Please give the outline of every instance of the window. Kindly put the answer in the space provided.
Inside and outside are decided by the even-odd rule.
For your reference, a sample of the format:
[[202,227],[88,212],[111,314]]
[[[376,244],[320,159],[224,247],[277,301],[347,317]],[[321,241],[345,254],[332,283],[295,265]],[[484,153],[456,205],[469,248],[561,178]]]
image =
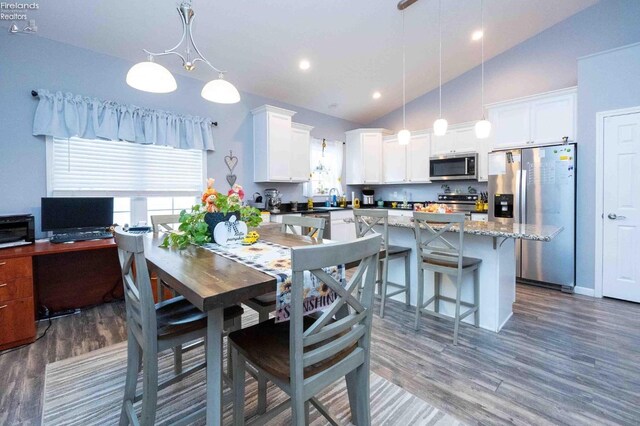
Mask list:
[[342,195],[342,185],[341,181],[343,165],[343,143],[339,141],[330,141],[313,139],[311,143],[311,191],[313,196],[329,195],[330,188],[336,188],[338,191],[338,195]]
[[198,150],[185,150],[153,145],[145,145],[120,141],[89,140],[77,138],[65,139],[47,138],[47,186],[49,196],[114,196],[114,221],[120,225],[144,222],[150,223],[150,215],[155,214],[177,214],[183,209],[189,209],[197,200],[202,191],[206,175],[206,152]]

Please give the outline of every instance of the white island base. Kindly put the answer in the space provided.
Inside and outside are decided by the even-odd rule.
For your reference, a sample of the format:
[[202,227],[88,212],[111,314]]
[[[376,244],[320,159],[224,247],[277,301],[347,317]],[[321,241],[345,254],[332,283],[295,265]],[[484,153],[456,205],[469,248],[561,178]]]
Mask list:
[[[514,239],[512,238],[469,234],[465,233],[464,242],[464,256],[482,259],[479,271],[479,287],[480,291],[479,306],[480,327],[498,333],[512,315],[512,305],[515,301],[516,265]],[[417,301],[417,257],[415,251],[415,240],[413,228],[389,226],[389,244],[413,248],[410,258],[411,281],[410,302],[415,308]],[[389,282],[404,283],[404,268],[402,260],[389,261]],[[473,303],[473,273],[465,274],[461,300]],[[441,294],[455,299],[456,293],[453,281],[456,277],[443,275],[441,282]],[[425,274],[424,301],[434,296],[434,274],[426,270]],[[453,317],[455,310],[455,303],[440,300],[440,313]],[[458,233],[444,233],[445,238],[457,246],[458,240]],[[473,314],[462,321],[473,325]],[[393,296],[394,300],[404,301],[404,294]],[[434,310],[433,303],[426,309]],[[461,307],[463,313],[466,307]]]

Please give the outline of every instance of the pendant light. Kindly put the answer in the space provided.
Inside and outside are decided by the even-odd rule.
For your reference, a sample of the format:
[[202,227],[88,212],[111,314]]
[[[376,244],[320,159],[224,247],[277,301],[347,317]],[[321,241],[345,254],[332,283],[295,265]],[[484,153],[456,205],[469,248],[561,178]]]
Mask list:
[[441,0],[439,0],[438,5],[439,9],[438,11],[439,33],[439,118],[435,121],[433,125],[434,135],[439,136],[443,136],[447,133],[448,123],[446,119],[442,118],[442,43],[441,20]]
[[[176,90],[177,86],[175,79],[169,70],[153,61],[155,57],[170,55],[178,56],[182,61],[183,68],[189,72],[194,70],[197,62],[203,62],[218,74],[218,79],[211,80],[202,89],[201,96],[205,99],[213,102],[227,104],[240,102],[240,95],[237,89],[229,82],[223,78],[225,73],[212,65],[202,54],[195,43],[192,33],[192,26],[195,14],[191,6],[191,0],[186,0],[180,4],[177,9],[182,23],[182,36],[177,45],[170,49],[157,53],[151,52],[145,49],[144,52],[149,56],[149,60],[134,65],[127,73],[126,81],[129,86],[142,91],[154,93],[166,93]],[[184,44],[184,54],[176,51]]]
[[399,131],[397,135],[398,139],[398,143],[401,145],[407,145],[410,143],[411,135],[410,131],[406,127],[406,60],[405,32],[404,9],[402,12],[402,58],[403,80],[403,129]]
[[481,41],[481,97],[482,119],[475,124],[475,131],[477,139],[485,139],[489,137],[491,132],[491,123],[485,118],[484,111],[484,41],[485,37],[484,24],[484,0],[481,0],[481,30],[483,34]]

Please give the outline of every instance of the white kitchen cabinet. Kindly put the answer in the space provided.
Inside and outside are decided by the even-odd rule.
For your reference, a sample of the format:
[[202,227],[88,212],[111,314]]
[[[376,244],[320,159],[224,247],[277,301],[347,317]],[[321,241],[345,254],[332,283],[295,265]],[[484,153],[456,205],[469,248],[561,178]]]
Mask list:
[[309,180],[310,146],[310,136],[304,134],[312,128],[298,125],[294,132],[291,118],[296,112],[267,105],[252,110],[253,118],[254,160],[254,182],[303,182]]
[[407,183],[430,183],[429,172],[429,160],[431,153],[431,141],[432,135],[428,132],[415,132],[412,136],[410,144],[406,148]]
[[433,136],[431,140],[431,155],[435,156],[458,153],[463,153],[476,152],[476,139],[473,124],[467,123],[462,123],[454,126],[450,126],[446,134],[442,136]]
[[477,140],[477,150],[478,158],[476,167],[477,167],[477,177],[478,182],[488,182],[488,160],[489,152],[491,152],[492,147],[490,141],[486,139],[481,140]]
[[383,138],[383,183],[404,183],[407,179],[407,150],[406,146],[400,145],[397,136]]
[[488,222],[488,214],[486,213],[478,213],[472,212],[471,215],[471,220],[474,221]]
[[353,210],[349,209],[343,210],[332,211],[330,214],[331,226],[330,230],[331,234],[330,240],[341,242],[352,241],[356,239],[355,224],[345,222],[344,219],[353,218]]
[[292,123],[292,143],[290,152],[291,176],[294,181],[306,181],[310,179],[310,144],[311,138],[310,133],[313,128],[314,127],[298,123]]
[[577,96],[576,88],[570,88],[515,100],[497,103],[488,106],[488,117],[492,124],[492,149],[496,150],[517,147],[534,146],[562,142],[565,137],[571,142],[576,140]]
[[384,135],[390,134],[389,130],[381,129],[356,129],[346,133],[346,170],[347,184],[379,184],[383,182],[382,158],[383,140]]

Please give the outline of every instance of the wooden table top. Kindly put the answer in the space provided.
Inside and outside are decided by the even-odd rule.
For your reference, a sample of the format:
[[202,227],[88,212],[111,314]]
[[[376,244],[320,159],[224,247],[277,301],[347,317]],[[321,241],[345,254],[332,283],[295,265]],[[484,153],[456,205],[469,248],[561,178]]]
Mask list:
[[51,243],[48,241],[37,241],[33,244],[8,248],[0,249],[0,259],[4,259],[20,257],[27,257],[79,251],[107,249],[111,248],[115,250],[117,246],[113,238],[106,239],[74,242],[70,243]]
[[[200,247],[192,246],[182,250],[159,247],[164,238],[163,234],[148,234],[145,239],[145,254],[150,269],[158,274],[160,278],[202,311],[229,306],[274,291],[277,279],[269,275],[235,261],[231,260]],[[258,229],[261,239],[289,247],[307,246],[323,243],[308,237],[282,233],[279,225],[266,225]]]

